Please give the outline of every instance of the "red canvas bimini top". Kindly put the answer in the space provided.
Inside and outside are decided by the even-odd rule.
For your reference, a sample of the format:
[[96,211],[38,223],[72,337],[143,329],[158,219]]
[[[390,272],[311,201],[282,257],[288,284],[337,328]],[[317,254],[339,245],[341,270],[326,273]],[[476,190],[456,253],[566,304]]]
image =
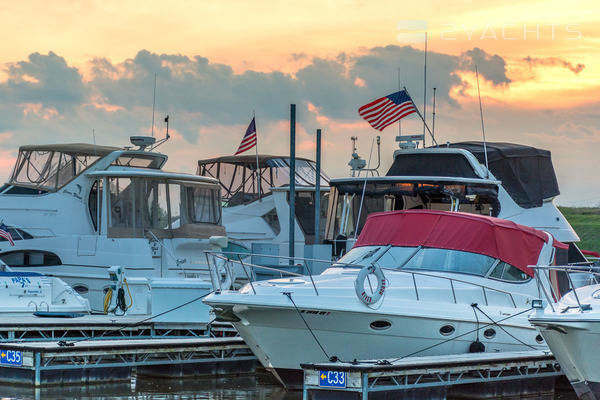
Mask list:
[[[544,232],[506,220],[467,213],[425,210],[410,210],[406,211],[382,212],[369,215],[355,246],[386,245],[413,247],[419,246],[463,251],[481,254],[496,258],[515,266],[530,276],[534,276],[534,271],[527,265],[536,265],[543,245],[548,241],[548,236]],[[554,240],[553,245],[560,248],[569,248],[565,244]]]

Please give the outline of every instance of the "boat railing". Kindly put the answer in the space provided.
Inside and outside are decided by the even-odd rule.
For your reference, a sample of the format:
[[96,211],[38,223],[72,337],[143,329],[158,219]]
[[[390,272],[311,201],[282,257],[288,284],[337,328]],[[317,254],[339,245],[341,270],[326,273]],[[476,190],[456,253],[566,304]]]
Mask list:
[[[536,271],[536,280],[553,312],[555,312],[555,306],[561,298],[561,294],[555,292],[554,285],[548,285],[550,289],[550,294],[545,288],[545,286],[541,280],[542,276],[546,278],[548,282],[552,282],[550,275],[551,271],[564,272],[580,312],[582,312],[589,308],[590,305],[582,304],[577,293],[576,289],[587,285],[600,283],[600,266],[591,262],[562,266],[529,266]],[[578,286],[573,279],[573,274],[577,274],[578,282]]]
[[453,297],[454,303],[458,304],[455,285],[457,283],[472,286],[481,289],[486,306],[489,306],[488,292],[493,292],[501,294],[508,298],[513,307],[517,308],[517,305],[511,292],[506,291],[477,283],[445,276],[441,275],[436,275],[428,273],[411,270],[398,269],[382,267],[383,270],[390,270],[396,272],[405,273],[411,275],[416,298],[419,300],[419,295],[418,286],[416,280],[416,276],[423,276],[432,278],[445,280],[449,282]]
[[[220,290],[229,289],[222,286],[220,275],[224,274],[234,275],[233,271],[236,265],[240,266],[245,278],[249,284],[252,292],[256,294],[254,285],[257,281],[256,276],[256,270],[268,271],[279,274],[280,278],[289,277],[305,277],[306,275],[280,268],[252,263],[248,259],[252,257],[271,258],[277,261],[287,260],[291,266],[301,267],[305,268],[314,291],[318,297],[319,291],[314,279],[311,263],[324,263],[331,267],[347,267],[360,269],[366,266],[362,264],[342,263],[335,261],[318,259],[281,256],[248,253],[226,252],[205,251],[208,266],[211,273],[211,277],[214,287]],[[423,290],[417,282],[417,277],[425,277],[444,280],[449,283],[454,303],[458,304],[457,285],[467,285],[476,288],[481,291],[486,306],[489,306],[489,293],[497,293],[505,296],[513,307],[517,308],[517,304],[512,293],[507,291],[481,284],[446,276],[412,270],[406,270],[380,266],[381,270],[410,275],[417,302],[423,298]]]

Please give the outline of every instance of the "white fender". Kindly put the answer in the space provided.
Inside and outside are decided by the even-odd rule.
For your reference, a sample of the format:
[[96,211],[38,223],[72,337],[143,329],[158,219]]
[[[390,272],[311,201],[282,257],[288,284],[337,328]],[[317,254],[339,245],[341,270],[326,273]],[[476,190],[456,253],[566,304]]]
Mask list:
[[[222,280],[221,278],[219,284],[220,285],[219,289],[224,290],[228,290],[232,287],[233,281],[231,270],[225,264],[228,262],[221,258],[216,258],[215,263],[217,270],[217,277],[222,276]],[[218,288],[213,288],[216,289]]]
[[[355,281],[355,289],[357,297],[364,303],[367,305],[377,303],[381,298],[385,292],[387,284],[387,281],[380,267],[376,265],[372,265],[362,268],[359,272]],[[364,284],[367,277],[371,273],[375,275],[377,279],[377,288],[371,296],[367,294],[364,288]]]

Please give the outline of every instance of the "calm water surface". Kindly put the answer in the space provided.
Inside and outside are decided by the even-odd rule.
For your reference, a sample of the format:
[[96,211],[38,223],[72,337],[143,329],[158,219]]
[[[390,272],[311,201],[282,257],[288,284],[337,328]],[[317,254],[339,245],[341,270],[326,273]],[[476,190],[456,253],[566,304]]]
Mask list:
[[34,389],[26,387],[12,386],[4,384],[0,385],[0,399],[93,399],[97,400],[106,399],[160,400],[165,399],[182,400],[186,399],[207,400],[301,400],[302,396],[300,392],[286,392],[269,374],[261,374],[256,376],[229,378],[170,380],[161,379],[157,380],[141,379],[134,383],[122,383],[81,386],[72,385]]
[[[230,378],[170,380],[139,380],[134,383],[103,384],[99,385],[81,386],[74,385],[36,389],[0,384],[0,399],[91,399],[98,400],[105,399],[160,400],[165,399],[182,400],[186,399],[203,400],[302,400],[301,392],[286,392],[269,374],[262,374],[255,376]],[[568,387],[564,387],[557,391],[556,400],[577,400],[573,392]]]

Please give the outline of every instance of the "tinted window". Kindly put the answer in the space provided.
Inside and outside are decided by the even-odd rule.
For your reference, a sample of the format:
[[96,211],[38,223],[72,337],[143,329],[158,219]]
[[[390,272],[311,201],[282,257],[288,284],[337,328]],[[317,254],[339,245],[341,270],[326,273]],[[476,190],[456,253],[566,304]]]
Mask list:
[[31,251],[24,250],[26,251],[17,251],[5,253],[0,255],[0,259],[9,266],[19,267],[26,266],[50,266],[61,265],[61,260],[56,254],[48,252],[31,250]]
[[[33,237],[32,235],[26,232],[21,229],[10,227],[7,229],[11,236],[13,240],[13,241],[26,239],[32,239]],[[0,237],[0,242],[7,241],[7,239],[1,236]]]
[[412,257],[404,267],[407,269],[421,269],[445,272],[457,272],[485,276],[495,261],[495,259],[481,254],[452,250],[432,248],[423,248]]
[[490,273],[490,277],[509,281],[524,281],[530,278],[523,272],[517,268],[505,262],[499,262],[492,272]]

